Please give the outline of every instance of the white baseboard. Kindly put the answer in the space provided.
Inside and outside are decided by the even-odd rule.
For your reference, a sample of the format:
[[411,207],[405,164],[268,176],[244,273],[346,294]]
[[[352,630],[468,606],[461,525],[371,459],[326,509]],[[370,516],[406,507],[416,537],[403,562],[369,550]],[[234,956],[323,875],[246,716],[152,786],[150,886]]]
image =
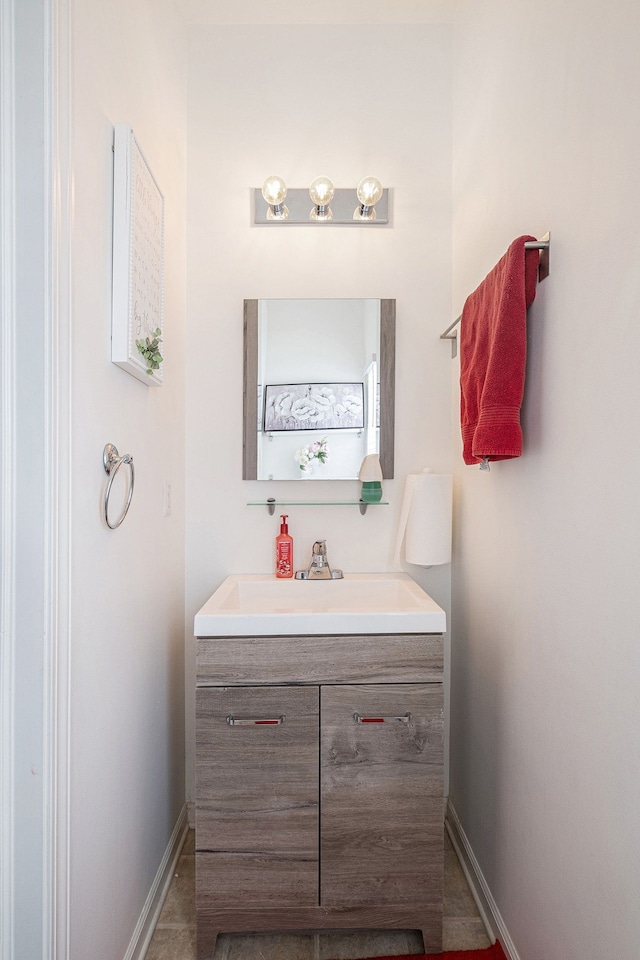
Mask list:
[[171,881],[189,828],[187,820],[187,805],[181,811],[152,885],[125,955],[123,960],[144,960],[150,942],[170,887]]
[[450,798],[447,802],[447,811],[445,821],[446,828],[459,860],[489,937],[492,941],[499,940],[508,960],[521,960],[486,880],[453,805]]

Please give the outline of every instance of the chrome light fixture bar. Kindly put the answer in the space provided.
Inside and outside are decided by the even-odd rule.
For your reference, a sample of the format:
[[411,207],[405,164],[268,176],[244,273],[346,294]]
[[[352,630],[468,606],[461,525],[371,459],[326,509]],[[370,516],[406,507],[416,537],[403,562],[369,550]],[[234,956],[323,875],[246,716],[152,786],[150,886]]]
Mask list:
[[384,188],[377,178],[369,176],[362,179],[356,188],[336,188],[327,176],[316,177],[307,188],[296,188],[288,189],[283,179],[278,176],[272,175],[267,177],[262,187],[254,189],[254,216],[253,221],[256,225],[297,224],[315,225],[321,224],[361,226],[376,226],[389,224],[389,190]]

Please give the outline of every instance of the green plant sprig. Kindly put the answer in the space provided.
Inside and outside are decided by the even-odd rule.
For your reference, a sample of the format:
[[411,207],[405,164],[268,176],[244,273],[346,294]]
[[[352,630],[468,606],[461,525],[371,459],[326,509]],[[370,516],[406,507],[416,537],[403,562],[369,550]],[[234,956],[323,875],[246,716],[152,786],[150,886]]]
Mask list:
[[162,338],[162,332],[160,328],[156,328],[153,337],[148,336],[144,339],[140,339],[135,341],[138,351],[143,357],[147,364],[146,374],[151,375],[158,370],[163,359],[159,349]]

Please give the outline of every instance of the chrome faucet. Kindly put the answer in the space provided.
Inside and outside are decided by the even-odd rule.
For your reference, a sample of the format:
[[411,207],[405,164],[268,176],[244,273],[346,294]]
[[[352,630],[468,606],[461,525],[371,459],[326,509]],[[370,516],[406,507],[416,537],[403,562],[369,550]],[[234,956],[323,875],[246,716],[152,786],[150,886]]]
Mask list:
[[342,570],[335,569],[331,569],[327,558],[326,545],[326,541],[320,540],[313,543],[311,561],[307,569],[297,571],[295,575],[295,579],[340,579],[344,576]]

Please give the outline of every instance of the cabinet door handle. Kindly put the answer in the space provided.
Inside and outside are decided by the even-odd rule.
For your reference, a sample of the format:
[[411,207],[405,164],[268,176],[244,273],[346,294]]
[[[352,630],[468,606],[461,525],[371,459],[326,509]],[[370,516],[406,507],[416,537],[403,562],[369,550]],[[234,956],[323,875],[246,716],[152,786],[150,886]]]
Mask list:
[[235,717],[229,714],[226,718],[227,723],[231,726],[238,725],[238,726],[251,725],[282,725],[285,721],[285,715],[281,715],[276,718],[245,718]]
[[410,712],[408,712],[403,716],[381,717],[365,717],[356,712],[353,714],[354,720],[358,723],[383,723],[395,721],[405,723],[409,723],[412,716]]

